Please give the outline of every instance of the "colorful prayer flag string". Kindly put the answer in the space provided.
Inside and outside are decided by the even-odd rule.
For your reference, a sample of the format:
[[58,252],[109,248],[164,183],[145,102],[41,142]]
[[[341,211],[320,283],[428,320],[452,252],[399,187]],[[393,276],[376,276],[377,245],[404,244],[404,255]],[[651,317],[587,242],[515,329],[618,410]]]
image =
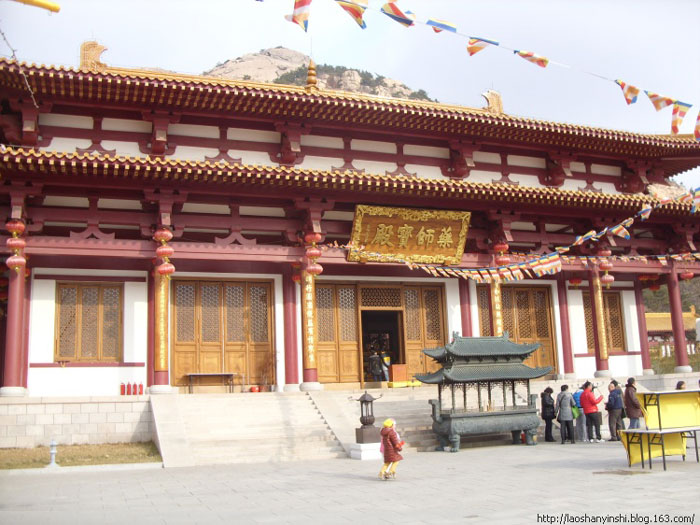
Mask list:
[[537,55],[533,52],[527,51],[515,50],[514,53],[518,55],[524,59],[543,68],[547,67],[550,59]]
[[645,92],[657,111],[658,111],[673,104],[674,100],[671,98],[656,94],[649,91],[645,90]]
[[674,102],[672,116],[672,134],[678,134],[680,126],[688,110],[692,106],[693,105],[676,100]]
[[640,90],[636,87],[632,85],[626,83],[620,80],[615,80],[615,83],[620,86],[623,92],[623,95],[628,105],[636,103],[638,95]]
[[481,38],[474,37],[470,37],[468,42],[467,49],[470,56],[472,56],[477,53],[483,50],[487,47],[491,45],[495,46],[499,46],[498,42]]
[[362,29],[366,29],[366,24],[363,19],[363,15],[368,5],[368,0],[335,0],[337,4],[345,10]]
[[414,25],[416,16],[410,11],[406,11],[405,13],[397,6],[395,2],[388,2],[381,7],[381,12],[402,25],[406,27],[410,27]]
[[308,22],[310,14],[310,8],[312,0],[295,0],[294,5],[293,14],[284,16],[287,20],[297,24],[307,33],[308,28]]
[[447,31],[455,33],[457,32],[457,27],[453,24],[447,21],[431,18],[426,21],[426,25],[431,26],[434,32],[439,33],[443,31]]

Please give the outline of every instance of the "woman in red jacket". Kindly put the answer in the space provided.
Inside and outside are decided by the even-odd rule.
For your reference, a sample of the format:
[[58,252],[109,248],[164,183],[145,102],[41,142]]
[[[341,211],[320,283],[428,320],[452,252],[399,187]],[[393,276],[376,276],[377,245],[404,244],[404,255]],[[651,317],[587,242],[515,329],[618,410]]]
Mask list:
[[[580,401],[585,415],[587,432],[591,442],[602,442],[600,430],[601,420],[602,418],[597,406],[602,401],[603,397],[602,394],[596,399],[592,391],[592,385],[590,381],[586,381],[583,386],[584,391],[581,395]],[[592,429],[595,428],[595,438]]]
[[[398,462],[404,458],[399,453],[402,449],[404,442],[399,440],[398,434],[395,429],[395,421],[392,419],[388,419],[383,422],[383,427],[380,433],[381,435],[384,459],[384,463],[378,477],[384,480],[395,479],[395,473]],[[386,471],[390,467],[389,472]]]

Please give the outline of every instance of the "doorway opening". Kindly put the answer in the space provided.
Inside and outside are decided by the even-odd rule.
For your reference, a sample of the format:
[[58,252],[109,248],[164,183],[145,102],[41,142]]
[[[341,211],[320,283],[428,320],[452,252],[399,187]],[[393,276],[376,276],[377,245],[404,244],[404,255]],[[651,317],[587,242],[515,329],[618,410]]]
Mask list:
[[381,355],[384,351],[389,354],[391,364],[401,364],[405,362],[403,356],[403,336],[402,311],[370,310],[363,310],[361,314],[363,351],[363,370],[365,381],[375,381],[369,369],[370,363],[369,358],[375,350]]

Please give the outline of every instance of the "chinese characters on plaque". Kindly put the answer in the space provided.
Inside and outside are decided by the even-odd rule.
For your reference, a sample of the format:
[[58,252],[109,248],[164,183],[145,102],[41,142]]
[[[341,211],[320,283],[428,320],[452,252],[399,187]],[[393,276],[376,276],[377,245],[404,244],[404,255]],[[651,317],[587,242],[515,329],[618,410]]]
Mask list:
[[404,261],[418,263],[458,264],[462,257],[470,219],[470,212],[403,208],[361,205],[356,205],[351,241],[353,247],[348,253],[348,261],[372,261],[387,262]]

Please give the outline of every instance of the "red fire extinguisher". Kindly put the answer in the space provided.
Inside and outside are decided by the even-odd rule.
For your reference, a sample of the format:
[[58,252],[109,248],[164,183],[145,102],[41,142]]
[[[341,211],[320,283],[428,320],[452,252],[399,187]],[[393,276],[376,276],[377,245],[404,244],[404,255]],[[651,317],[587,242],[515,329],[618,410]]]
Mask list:
[[126,386],[124,382],[122,382],[120,386],[120,395],[125,395],[126,391]]
[[132,393],[132,386],[130,382],[128,382],[126,388],[126,395],[131,395]]
[[143,383],[140,383],[139,386],[139,395],[143,395],[144,391],[144,388]]

